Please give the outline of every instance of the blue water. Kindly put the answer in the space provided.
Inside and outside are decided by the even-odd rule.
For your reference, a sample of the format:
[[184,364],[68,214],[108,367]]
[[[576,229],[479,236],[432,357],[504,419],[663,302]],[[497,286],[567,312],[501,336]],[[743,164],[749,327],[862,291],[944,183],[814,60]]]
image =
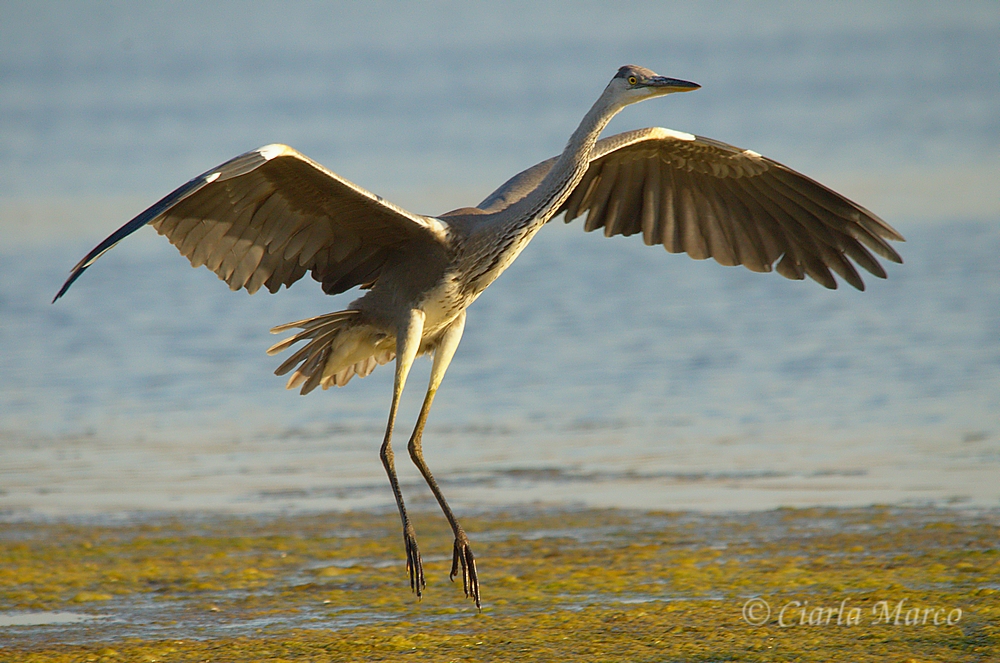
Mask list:
[[[247,149],[275,141],[288,143],[359,184],[415,211],[434,213],[476,202],[515,171],[556,153],[618,65],[631,61],[703,84],[702,90],[628,108],[608,131],[658,124],[749,146],[832,185],[883,216],[908,238],[886,282],[868,278],[869,291],[835,290],[671,255],[629,239],[608,240],[559,223],[545,229],[505,275],[472,307],[465,337],[432,412],[426,455],[450,494],[462,506],[533,500],[663,508],[725,509],[817,504],[925,503],[996,506],[1000,503],[1000,75],[1000,11],[988,2],[956,5],[876,3],[764,3],[505,6],[354,4],[6,4],[0,5],[0,397],[0,508],[14,514],[181,509],[260,510],[368,506],[392,501],[377,456],[393,375],[385,367],[346,388],[300,397],[270,373],[278,362],[264,355],[273,325],[343,307],[352,295],[332,300],[307,279],[279,296],[232,294],[207,270],[192,270],[164,240],[145,230],[107,255],[55,306],[48,303],[74,262],[105,235],[187,178]],[[429,366],[423,361],[409,383],[401,420],[404,429],[415,415]],[[413,469],[401,468],[408,494],[428,500]]]

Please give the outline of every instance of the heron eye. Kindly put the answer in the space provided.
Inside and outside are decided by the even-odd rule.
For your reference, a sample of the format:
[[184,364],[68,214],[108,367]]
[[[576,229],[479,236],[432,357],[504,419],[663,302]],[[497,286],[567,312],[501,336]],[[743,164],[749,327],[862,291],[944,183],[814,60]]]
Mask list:
[[636,76],[631,76],[627,78],[629,85],[636,85],[638,81]]

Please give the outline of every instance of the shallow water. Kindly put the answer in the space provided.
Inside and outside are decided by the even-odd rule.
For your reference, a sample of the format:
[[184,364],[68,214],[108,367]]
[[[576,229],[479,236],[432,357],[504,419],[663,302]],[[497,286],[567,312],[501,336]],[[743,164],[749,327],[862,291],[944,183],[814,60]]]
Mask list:
[[[377,456],[392,377],[386,368],[341,390],[299,397],[270,374],[278,362],[264,355],[270,326],[342,307],[305,280],[277,297],[231,294],[207,271],[190,269],[168,244],[146,230],[108,254],[54,307],[48,303],[72,264],[110,231],[181,182],[236,153],[274,140],[288,143],[373,191],[418,211],[437,212],[479,200],[516,170],[556,153],[615,67],[630,60],[704,84],[703,90],[626,109],[611,130],[661,124],[748,146],[802,169],[875,210],[906,235],[903,266],[889,266],[889,281],[867,278],[868,292],[836,291],[670,255],[627,239],[608,240],[553,223],[472,309],[465,338],[435,404],[427,439],[427,458],[454,501],[464,506],[529,501],[711,510],[818,504],[924,503],[996,506],[1000,500],[1000,224],[1000,76],[1000,17],[990,2],[940,10],[933,2],[900,14],[893,4],[784,4],[633,6],[647,20],[620,26],[611,8],[510,10],[303,5],[239,12],[217,2],[192,21],[192,7],[37,4],[0,8],[0,234],[0,509],[16,515],[165,510],[271,511],[384,505],[392,501]],[[423,360],[410,381],[401,422],[414,419],[429,363]],[[411,500],[430,499],[415,470],[400,468]]]
[[0,626],[5,627],[40,626],[51,626],[80,623],[95,619],[95,616],[81,613],[63,612],[21,612],[0,614]]

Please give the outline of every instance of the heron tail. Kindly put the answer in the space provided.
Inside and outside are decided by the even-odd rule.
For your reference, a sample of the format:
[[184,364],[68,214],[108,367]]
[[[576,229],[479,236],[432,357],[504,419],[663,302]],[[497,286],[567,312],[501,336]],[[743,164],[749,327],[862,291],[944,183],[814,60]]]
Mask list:
[[359,319],[357,310],[344,310],[286,324],[271,328],[272,334],[293,329],[302,330],[268,348],[267,353],[273,355],[281,352],[300,341],[309,341],[280,365],[275,371],[275,375],[283,375],[298,366],[287,382],[286,389],[302,388],[300,392],[303,396],[321,385],[325,390],[331,386],[345,386],[353,376],[366,377],[378,366],[391,361],[395,355],[395,344],[384,332],[380,332]]

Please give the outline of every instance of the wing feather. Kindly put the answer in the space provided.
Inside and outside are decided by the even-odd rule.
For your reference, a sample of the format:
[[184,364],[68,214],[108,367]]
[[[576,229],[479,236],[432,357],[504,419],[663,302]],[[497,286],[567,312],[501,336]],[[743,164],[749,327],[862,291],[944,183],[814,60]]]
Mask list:
[[684,250],[694,259],[701,260],[710,257],[699,219],[700,214],[693,193],[693,189],[688,172],[682,170],[677,172],[675,180],[679,182],[680,189],[677,202],[678,206],[677,211],[681,244]]
[[765,267],[765,271],[770,271],[770,266],[788,251],[788,241],[779,224],[767,214],[754,199],[752,193],[737,185],[734,179],[719,180],[720,190],[734,202],[734,217],[738,222],[742,222],[749,235],[759,239],[758,247]]
[[835,288],[836,284],[829,273],[817,258],[819,251],[816,241],[800,223],[782,207],[774,202],[768,195],[766,189],[762,192],[757,181],[750,179],[746,185],[754,200],[767,215],[775,220],[784,233],[791,247],[795,247],[793,253],[795,259],[804,269],[806,274],[810,276],[828,288]]
[[207,264],[212,258],[214,251],[217,246],[223,239],[231,226],[231,222],[217,222],[213,224],[210,220],[205,219],[206,231],[194,248],[193,253],[189,258],[193,267],[198,267]]
[[672,168],[664,167],[661,172],[661,185],[662,203],[660,220],[661,236],[661,242],[666,250],[671,253],[680,253],[684,251],[679,229],[680,223],[676,208],[676,200],[679,194],[679,189],[675,184],[675,172]]
[[706,194],[700,187],[697,192],[702,202],[704,212],[705,224],[708,228],[708,241],[710,254],[722,265],[731,266],[742,264],[740,247],[746,241],[740,242],[736,237],[739,227],[737,223],[727,224],[725,220],[732,217],[726,208],[724,197],[717,195]]
[[[285,145],[270,145],[239,156],[189,181],[125,224],[95,248],[77,264],[55,298],[60,298],[78,277],[104,253],[144,225],[151,225],[173,243],[193,266],[206,265],[234,289],[244,288],[253,293],[265,286],[272,292],[292,284],[310,272],[322,282],[322,273],[336,274],[336,287],[343,291],[363,282],[350,282],[350,274],[362,274],[367,284],[378,278],[385,264],[386,250],[406,244],[417,250],[448,246],[448,227],[438,219],[412,214],[349,182]],[[327,263],[348,261],[354,266],[345,271]],[[356,255],[377,260],[368,266],[353,259]]]
[[590,210],[584,228],[587,233],[603,226],[605,221],[605,213],[608,202],[616,183],[616,178],[620,163],[616,161],[610,161],[602,165],[600,177],[596,182],[596,188],[589,206]]
[[[732,193],[723,180],[723,185],[719,187],[714,197],[710,196],[709,201],[713,204],[718,222],[728,235],[729,249],[732,253],[732,265],[742,264],[754,272],[768,272],[772,261],[768,260],[761,234],[767,230],[750,223],[750,215],[746,207],[739,198]],[[727,224],[726,219],[732,219],[731,225]]]
[[[259,265],[264,253],[264,247],[255,244],[260,232],[260,228],[251,224],[253,208],[246,205],[237,205],[234,210],[238,216],[239,221],[235,224],[233,230],[241,226],[242,231],[229,253],[224,259],[222,267],[224,278],[232,290],[238,290],[244,287],[252,272],[246,272],[247,267],[252,263],[254,269]],[[257,256],[248,260],[247,256]],[[254,249],[259,248],[259,252]]]
[[[868,210],[811,179],[761,155],[714,140],[659,128],[651,128],[615,135],[597,142],[585,175],[561,208],[567,222],[586,213],[585,231],[603,228],[606,236],[641,233],[645,244],[661,243],[668,252],[685,252],[697,259],[712,257],[723,265],[743,265],[756,272],[776,271],[791,280],[809,276],[829,289],[837,286],[833,272],[858,290],[865,288],[855,265],[882,279],[887,274],[872,253],[894,263],[902,260],[888,242],[904,240],[898,232]],[[556,160],[550,159],[512,178],[483,202],[493,211],[515,202],[543,179]]]
[[659,216],[658,212],[662,206],[662,191],[659,159],[651,159],[648,163],[648,172],[643,184],[643,201],[641,225],[644,243],[648,246],[656,244],[659,236]]
[[633,220],[630,216],[633,212],[634,205],[631,199],[634,193],[633,181],[642,176],[642,172],[636,172],[645,164],[641,162],[635,165],[631,164],[621,172],[609,196],[604,223],[604,233],[607,238],[618,234],[627,235],[631,234],[630,230]]
[[[182,220],[178,226],[178,230],[183,230],[190,227],[190,230],[183,234],[179,233],[170,237],[171,243],[175,245],[181,253],[190,260],[199,242],[208,232],[214,226],[210,223],[200,218],[189,218]],[[154,225],[159,233],[160,228]],[[176,244],[173,240],[177,240]]]
[[258,268],[265,253],[264,247],[250,242],[246,251],[239,260],[229,280],[230,288],[235,291],[245,287],[252,295],[259,287],[251,289],[248,282]]

